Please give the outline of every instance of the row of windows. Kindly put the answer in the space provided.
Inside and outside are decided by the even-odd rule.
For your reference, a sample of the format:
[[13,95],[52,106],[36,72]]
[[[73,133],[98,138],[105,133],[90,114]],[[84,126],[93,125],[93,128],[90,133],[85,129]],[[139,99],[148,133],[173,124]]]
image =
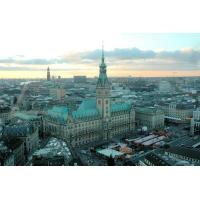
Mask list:
[[172,156],[175,157],[182,159],[191,161],[196,162],[200,162],[200,160],[195,159],[185,156],[183,156],[181,155],[168,152],[167,153],[167,154]]
[[118,119],[128,119],[129,117],[129,115],[122,115],[114,117],[110,120],[114,121]]
[[83,123],[77,124],[75,124],[66,128],[68,129],[71,128],[69,129],[74,128],[78,128],[85,127],[93,125],[93,126],[98,125],[100,125],[100,122],[98,121],[92,121]]
[[[105,100],[105,104],[108,104],[110,102],[107,100]],[[101,100],[98,100],[98,104],[100,105],[101,104]]]

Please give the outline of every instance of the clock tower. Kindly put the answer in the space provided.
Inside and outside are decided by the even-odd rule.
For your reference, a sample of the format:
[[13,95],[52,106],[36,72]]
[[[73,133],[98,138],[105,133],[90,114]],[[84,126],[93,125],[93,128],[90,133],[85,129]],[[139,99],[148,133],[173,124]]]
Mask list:
[[99,66],[99,75],[96,88],[96,102],[97,108],[98,108],[101,115],[104,119],[106,118],[110,118],[111,112],[111,93],[110,95],[111,86],[110,82],[108,80],[106,70],[107,67],[105,63],[104,57],[104,53],[103,44],[102,47],[102,54],[101,63]]

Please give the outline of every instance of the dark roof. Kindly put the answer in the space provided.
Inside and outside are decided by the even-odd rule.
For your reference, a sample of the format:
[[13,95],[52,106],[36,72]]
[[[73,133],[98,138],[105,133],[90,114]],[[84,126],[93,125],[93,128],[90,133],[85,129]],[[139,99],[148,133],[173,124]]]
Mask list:
[[145,158],[146,159],[150,161],[152,163],[154,164],[152,165],[159,166],[170,166],[171,164],[166,161],[162,158],[154,153],[150,153],[146,155]]
[[173,146],[171,147],[167,149],[166,148],[166,152],[168,152],[180,155],[194,159],[196,159],[200,160],[200,152],[198,150],[190,148],[184,147],[179,147],[175,146],[174,148]]
[[17,137],[7,136],[3,136],[3,140],[5,143],[5,144],[9,149],[14,150],[16,149],[23,144],[23,140]]
[[194,109],[194,104],[189,103],[191,104],[186,103],[188,104],[178,104],[177,103],[176,108],[181,110],[184,109],[182,110],[187,109]]
[[3,131],[3,135],[21,136],[26,136],[32,133],[33,133],[34,129],[32,125],[30,124],[22,124],[24,125],[20,125],[8,126],[4,127]]

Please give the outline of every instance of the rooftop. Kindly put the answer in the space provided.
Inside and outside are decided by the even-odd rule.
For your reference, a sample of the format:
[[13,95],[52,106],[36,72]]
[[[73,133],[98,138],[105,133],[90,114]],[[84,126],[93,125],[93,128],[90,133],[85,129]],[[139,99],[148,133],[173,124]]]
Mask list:
[[47,157],[62,156],[66,158],[69,158],[71,155],[71,153],[65,142],[59,139],[55,138],[51,138],[45,147],[36,151],[33,155],[33,156],[42,157]]
[[146,155],[145,158],[146,159],[150,161],[152,163],[153,163],[154,166],[170,166],[171,164],[170,163],[166,161],[162,158],[154,153],[150,153]]
[[117,156],[121,156],[124,154],[120,152],[112,149],[106,148],[108,149],[105,149],[97,150],[98,153],[107,157],[113,156],[111,157],[115,158]]
[[64,106],[53,106],[53,108],[48,110],[48,115],[54,118],[57,118],[61,121],[65,121],[67,120],[68,112],[68,108]]
[[78,111],[73,112],[73,117],[76,118],[88,117],[99,116],[99,112],[96,106],[96,99],[87,99],[83,101],[77,110]]
[[21,112],[16,112],[15,115],[15,117],[17,117],[24,120],[33,120],[38,119],[41,117],[32,114],[28,114]]
[[[99,111],[98,110],[96,106],[96,99],[94,98],[90,98],[92,99],[87,99],[82,102],[77,110],[72,112],[72,115],[73,119],[79,119],[93,117],[100,117]],[[59,119],[60,122],[64,122],[67,120],[69,111],[67,107],[65,106],[54,106],[53,108],[48,110],[48,115],[53,118]],[[131,104],[129,103],[114,103],[111,108],[111,112],[116,112],[130,110],[131,108]]]
[[34,131],[34,127],[30,124],[21,124],[23,125],[19,124],[21,125],[7,126],[5,126],[3,130],[3,135],[21,136],[25,136],[33,133]]
[[136,112],[147,114],[152,114],[150,115],[155,114],[162,114],[162,111],[155,107],[144,107],[146,108],[142,107],[137,107],[136,110]]
[[194,159],[196,159],[200,160],[200,152],[198,150],[190,148],[184,147],[171,146],[170,148],[166,149],[166,152],[170,152],[171,153],[180,155]]
[[8,137],[3,137],[3,142],[4,140],[5,144],[9,149],[14,150],[21,146],[23,144],[23,140],[19,138],[10,136]]
[[111,112],[116,112],[130,110],[131,108],[131,104],[129,103],[115,103],[111,105]]

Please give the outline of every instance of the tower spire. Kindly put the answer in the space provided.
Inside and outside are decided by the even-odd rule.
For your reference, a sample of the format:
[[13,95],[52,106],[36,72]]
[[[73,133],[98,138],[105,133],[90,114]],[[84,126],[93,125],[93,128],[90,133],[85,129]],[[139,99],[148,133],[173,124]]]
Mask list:
[[102,49],[101,62],[99,66],[99,77],[97,82],[97,86],[100,87],[109,86],[109,83],[106,72],[106,67],[107,67],[105,63],[104,51],[104,47],[103,42],[102,40]]
[[104,42],[102,40],[102,63],[104,63]]
[[47,72],[47,80],[50,81],[50,69],[48,65]]

